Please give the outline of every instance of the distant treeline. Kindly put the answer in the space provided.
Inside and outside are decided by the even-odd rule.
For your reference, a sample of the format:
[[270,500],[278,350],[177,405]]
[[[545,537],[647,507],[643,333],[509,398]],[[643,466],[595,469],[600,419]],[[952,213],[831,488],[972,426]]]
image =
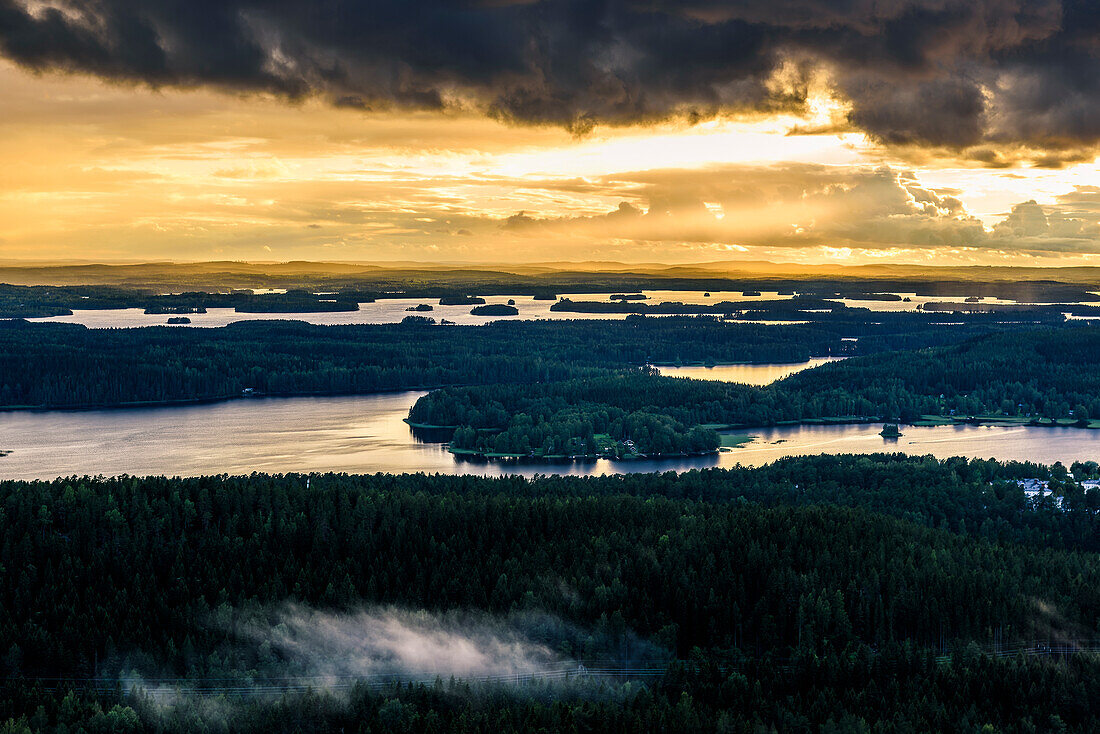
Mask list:
[[34,318],[69,315],[76,309],[108,309],[141,308],[150,314],[201,313],[210,308],[231,308],[242,313],[299,313],[359,310],[358,304],[376,300],[373,293],[347,290],[337,294],[320,294],[305,290],[291,290],[284,293],[269,293],[255,294],[250,291],[232,291],[223,293],[189,292],[174,294],[157,294],[141,289],[100,286],[16,286],[0,284],[0,318]]
[[772,299],[749,301],[724,301],[705,303],[662,302],[652,303],[631,302],[627,300],[599,301],[575,301],[563,298],[550,307],[550,311],[580,313],[610,313],[663,315],[710,314],[720,315],[748,311],[785,314],[789,317],[807,310],[833,311],[846,308],[845,304],[838,301],[803,296],[786,299]]
[[[1066,503],[1029,501],[1012,478],[1051,474],[1039,467],[991,462],[875,456],[800,458],[758,469],[586,478],[301,475],[193,478],[71,478],[48,482],[0,482],[4,535],[0,550],[0,724],[8,731],[265,730],[456,731],[522,731],[534,722],[550,730],[756,730],[799,728],[824,731],[943,730],[964,724],[1007,731],[1089,731],[1100,712],[1100,666],[1092,656],[990,658],[998,646],[1051,645],[1097,637],[1100,614],[1100,556],[1096,556],[1098,493],[1084,492],[1060,469],[1051,485]],[[360,687],[339,700],[315,693],[268,701],[225,695],[214,709],[183,691],[166,704],[84,688],[81,680],[111,681],[129,673],[246,686],[293,664],[257,638],[254,625],[266,610],[288,601],[333,613],[388,606],[415,611],[477,610],[497,619],[529,615],[534,639],[561,657],[627,665],[643,646],[681,661],[641,689],[592,689],[556,700],[553,690],[481,691],[458,682],[375,691]]]
[[[637,303],[622,301],[574,301],[563,298],[552,305],[550,310],[560,312],[606,314],[674,315],[711,314],[732,318],[760,320],[796,320],[816,322],[834,322],[839,319],[868,321],[877,319],[882,313],[825,298],[804,295],[786,299],[768,299],[749,301],[725,301],[706,303],[685,303],[673,301],[650,303]],[[938,314],[942,323],[953,323],[958,313],[984,313],[1017,319],[1022,317],[1035,322],[1061,323],[1066,315],[1092,317],[1100,315],[1100,307],[1078,304],[919,303],[914,308],[929,314]],[[860,294],[856,296],[868,300],[896,300],[889,294]]]
[[[198,263],[190,264],[151,264],[124,266],[0,267],[0,318],[25,318],[61,315],[75,309],[187,307],[236,307],[254,289],[279,289],[326,296],[286,304],[280,311],[315,311],[322,298],[348,304],[393,297],[458,299],[493,295],[527,295],[549,300],[561,293],[590,293],[627,294],[645,290],[727,291],[797,293],[806,298],[830,299],[842,297],[894,301],[893,293],[914,292],[920,296],[1009,299],[1042,304],[1072,304],[1096,299],[1088,285],[1051,281],[902,278],[804,278],[755,276],[721,277],[698,270],[691,274],[610,272],[554,271],[528,275],[480,269],[437,269],[427,279],[422,269],[381,268],[365,266],[305,263],[251,265],[243,263]],[[271,293],[260,296],[264,304],[280,301]],[[63,285],[12,285],[8,283],[59,283]]]
[[623,321],[571,321],[496,323],[483,326],[432,326],[419,324],[318,326],[297,322],[240,322],[218,329],[153,327],[140,329],[91,330],[78,325],[0,321],[0,406],[60,407],[212,399],[238,396],[246,387],[267,394],[341,394],[462,384],[487,384],[562,380],[587,374],[591,369],[619,369],[651,363],[800,362],[812,356],[856,354],[950,343],[991,330],[1020,328],[980,315],[959,326],[943,327],[918,314],[902,314],[876,322],[781,326],[722,323],[712,318],[629,318]]

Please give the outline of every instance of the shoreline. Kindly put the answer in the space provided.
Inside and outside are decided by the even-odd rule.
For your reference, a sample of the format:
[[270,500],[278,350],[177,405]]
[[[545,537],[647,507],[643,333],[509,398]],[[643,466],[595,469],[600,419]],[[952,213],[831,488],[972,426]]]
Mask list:
[[482,452],[471,449],[454,449],[448,445],[446,449],[452,456],[479,459],[489,462],[525,462],[534,464],[571,463],[589,463],[601,460],[612,462],[655,461],[699,457],[716,456],[721,453],[721,446],[712,451],[691,453],[659,454],[638,455],[626,457],[614,457],[599,455],[561,455],[537,456],[526,454],[500,454],[492,452]]
[[[469,449],[454,449],[447,445],[446,451],[456,457],[465,457],[491,462],[524,462],[533,464],[576,463],[592,462],[603,459],[613,463],[650,460],[657,461],[684,458],[713,456],[751,446],[759,440],[759,436],[740,433],[773,428],[791,428],[801,426],[875,425],[884,423],[895,423],[900,426],[921,427],[979,426],[1002,428],[1026,427],[1089,430],[1100,430],[1100,421],[1090,421],[1090,425],[1082,426],[1075,423],[1044,423],[989,417],[970,417],[961,419],[952,417],[926,416],[921,420],[912,422],[889,421],[879,418],[856,416],[821,418],[779,422],[769,425],[723,425],[703,424],[724,436],[733,435],[741,439],[733,445],[721,445],[711,452],[642,455],[615,458],[601,455],[554,456],[534,456],[527,454],[500,454]],[[899,437],[883,437],[888,441]]]
[[[7,412],[78,412],[102,410],[119,410],[213,404],[271,398],[286,399],[332,397],[360,397],[407,392],[428,392],[449,387],[461,387],[461,384],[437,385],[389,388],[366,391],[360,391],[261,393],[246,395],[235,395],[153,401],[133,401],[118,403],[95,403],[57,406],[39,405],[0,406],[0,413]],[[413,427],[433,428],[435,426],[420,426]]]
[[822,359],[832,361],[840,361],[850,357],[843,356],[823,355],[825,356],[811,356],[804,360],[755,362],[751,361],[731,362],[725,362],[709,364],[697,361],[676,363],[670,362],[648,362],[645,367],[664,368],[701,367],[708,369],[713,368],[739,366],[765,366],[780,365],[785,366],[806,364],[813,361]]

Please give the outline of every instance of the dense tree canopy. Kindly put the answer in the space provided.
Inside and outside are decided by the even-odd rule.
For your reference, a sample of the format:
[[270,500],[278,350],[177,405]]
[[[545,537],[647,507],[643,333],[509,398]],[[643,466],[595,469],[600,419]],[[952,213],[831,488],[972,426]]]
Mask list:
[[[191,478],[67,478],[49,482],[0,481],[0,731],[602,731],[1090,731],[1100,713],[1100,662],[1071,650],[1100,637],[1100,493],[1077,482],[1100,474],[1095,461],[1064,467],[884,455],[787,459],[762,468],[585,478],[301,475]],[[1100,331],[1089,326],[1028,330],[979,319],[955,328],[904,317],[875,324],[735,325],[708,318],[633,318],[619,322],[513,322],[474,328],[426,324],[321,328],[294,322],[241,323],[222,329],[95,330],[20,322],[0,323],[0,405],[67,406],[230,397],[249,387],[265,393],[302,394],[435,387],[409,414],[416,423],[455,426],[454,447],[491,453],[690,452],[714,448],[713,424],[759,425],[834,416],[912,418],[928,413],[1086,419],[1098,416]],[[512,689],[457,682],[301,693],[273,699],[223,690],[286,674],[293,662],[255,642],[248,632],[288,602],[334,614],[381,607],[436,614],[477,613],[494,620],[524,620],[525,630],[560,659],[621,667],[656,666],[653,678]],[[848,348],[859,355],[761,387],[663,377],[642,365],[660,362],[795,361]],[[129,671],[168,677],[186,689],[168,704],[123,690]],[[1016,479],[1049,480],[1047,496],[1027,497]],[[190,689],[222,694],[215,707]],[[1046,653],[1068,645],[1064,659]]]
[[256,676],[280,662],[241,640],[256,613],[287,600],[336,611],[378,604],[426,610],[472,609],[498,616],[537,612],[564,623],[540,626],[540,640],[564,657],[624,662],[643,644],[677,662],[641,696],[624,692],[625,704],[566,693],[550,710],[525,695],[486,699],[452,687],[355,692],[353,706],[321,697],[239,705],[258,730],[279,710],[287,721],[382,723],[386,707],[428,719],[467,712],[466,727],[495,711],[510,732],[533,720],[553,729],[583,715],[598,729],[621,730],[647,722],[759,722],[783,728],[783,721],[878,721],[897,716],[914,727],[969,717],[1015,729],[1001,705],[1043,731],[1055,715],[1076,731],[1098,710],[1085,692],[1100,689],[1100,669],[1086,657],[1053,667],[1038,660],[987,658],[982,651],[1072,635],[1080,643],[1095,635],[1100,602],[1100,556],[1095,555],[1098,499],[1066,479],[1055,490],[1073,500],[1063,507],[1027,500],[1012,478],[1047,473],[1029,465],[878,456],[797,458],[760,469],[588,478],[504,478],[345,475],[88,479],[0,483],[0,507],[5,529],[0,555],[0,653],[5,677],[0,715],[44,731],[58,722],[111,732],[125,725],[186,728],[187,717],[162,720],[140,700],[75,687],[72,699],[40,689],[39,678],[108,678],[133,668],[202,681]]
[[316,326],[298,322],[240,322],[218,329],[166,327],[94,330],[75,325],[0,321],[0,406],[62,407],[238,397],[244,388],[271,394],[355,393],[459,384],[487,384],[558,380],[586,374],[591,369],[618,369],[654,363],[795,362],[829,354],[872,353],[885,349],[949,343],[1002,326],[983,318],[968,326],[945,329],[914,318],[899,324],[761,326],[753,324],[725,324],[710,318],[634,318],[623,321],[514,322],[462,327],[411,323],[386,325]]
[[682,453],[716,448],[717,436],[700,433],[699,424],[757,426],[824,418],[913,421],[924,415],[1014,417],[1060,419],[1072,417],[1081,427],[1090,425],[1089,416],[1100,416],[1100,373],[1095,369],[1100,348],[1100,329],[1066,328],[985,335],[959,344],[916,350],[894,351],[844,360],[807,370],[765,387],[666,377],[643,369],[526,385],[507,383],[439,390],[421,398],[409,413],[414,422],[458,427],[452,446],[486,453],[563,454],[562,447],[578,447],[573,453],[596,453],[594,435],[607,434],[614,440],[633,440],[643,453]]

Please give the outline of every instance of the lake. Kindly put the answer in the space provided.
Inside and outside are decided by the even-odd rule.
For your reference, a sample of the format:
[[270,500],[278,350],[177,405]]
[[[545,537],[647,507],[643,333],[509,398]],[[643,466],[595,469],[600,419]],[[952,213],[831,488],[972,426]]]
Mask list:
[[246,399],[198,405],[79,411],[4,412],[0,421],[0,449],[13,452],[0,460],[0,479],[47,479],[71,475],[183,475],[337,471],[353,473],[398,472],[493,475],[512,474],[594,474],[689,470],[695,468],[760,465],[788,455],[898,451],[944,458],[957,455],[1050,463],[1100,459],[1100,432],[1068,428],[956,426],[938,427],[903,427],[904,437],[890,442],[877,435],[881,425],[801,426],[741,431],[759,437],[744,447],[706,457],[645,461],[569,463],[490,463],[453,457],[439,443],[419,439],[402,420],[422,391],[357,396]]
[[722,455],[721,465],[741,464],[758,466],[786,456],[823,454],[897,452],[918,455],[930,454],[941,459],[956,456],[1023,461],[1050,464],[1060,461],[1068,467],[1074,461],[1100,460],[1100,431],[1063,427],[949,425],[945,426],[900,426],[903,434],[899,439],[885,439],[879,435],[882,424],[812,425],[743,430],[736,433],[755,436],[754,441]]
[[[360,396],[280,398],[257,398],[195,405],[76,411],[15,411],[0,413],[0,447],[13,453],[0,459],[0,479],[45,479],[73,475],[181,475],[301,472],[415,472],[488,475],[549,473],[566,474],[606,473],[610,468],[607,461],[577,464],[519,466],[459,459],[446,451],[442,443],[421,440],[404,421],[410,407],[424,392],[414,391]],[[651,471],[675,468],[669,461],[631,462],[614,470]],[[717,465],[718,457],[705,457],[689,465]]]
[[[439,321],[445,319],[461,325],[476,325],[501,320],[625,319],[627,314],[591,314],[551,311],[554,300],[536,300],[531,296],[502,295],[483,297],[487,304],[507,304],[510,299],[519,311],[519,316],[509,317],[471,315],[471,305],[440,306],[437,298],[408,298],[380,299],[370,303],[360,303],[358,311],[310,313],[239,313],[230,308],[211,308],[205,313],[187,315],[193,327],[221,327],[237,321],[252,320],[292,319],[319,325],[378,324],[398,323],[409,315],[425,316]],[[147,315],[141,308],[126,309],[74,310],[73,315],[35,319],[30,321],[78,323],[91,328],[120,328],[165,325],[169,315]],[[744,297],[739,293],[714,292],[709,300],[700,292],[670,291],[646,291],[647,303],[678,301],[686,303],[713,302],[724,300],[761,300],[783,298],[774,292],[763,293],[758,297]],[[563,294],[559,296],[575,300],[589,300],[610,301],[610,294]],[[407,310],[421,304],[432,305],[431,312],[411,312]]]
[[662,375],[697,379],[740,383],[760,386],[769,384],[803,370],[843,359],[842,357],[811,358],[808,362],[796,363],[746,364],[733,364],[709,366],[696,365],[684,366],[657,366],[657,371]]
[[[483,297],[488,304],[504,304],[513,299],[520,315],[514,317],[476,316],[470,314],[471,306],[439,306],[438,299],[420,298],[380,299],[374,302],[360,304],[359,311],[322,313],[238,313],[230,308],[210,308],[206,314],[187,314],[193,327],[221,327],[233,322],[245,320],[291,319],[321,325],[398,323],[408,315],[422,315],[438,320],[446,319],[460,325],[476,325],[504,319],[534,320],[539,319],[624,319],[626,314],[594,314],[551,311],[552,300],[535,300],[532,296],[503,295]],[[90,328],[120,328],[165,325],[169,315],[146,315],[141,308],[129,309],[75,310],[72,315],[29,320],[36,321],[82,324]],[[708,298],[702,291],[654,290],[641,292],[648,297],[643,303],[677,302],[695,304],[741,301],[782,300],[792,298],[773,291],[762,291],[759,296],[746,296],[736,291],[713,291]],[[921,296],[911,293],[898,295],[912,297],[912,301],[868,301],[844,299],[846,305],[878,311],[913,311],[918,304],[930,302],[959,302],[962,298]],[[576,301],[594,301],[609,302],[611,293],[563,293],[557,295]],[[410,312],[406,309],[425,303],[433,306],[433,311],[422,313]],[[781,321],[759,322],[739,319],[739,323],[804,323],[799,321]],[[990,298],[984,303],[1015,303]]]

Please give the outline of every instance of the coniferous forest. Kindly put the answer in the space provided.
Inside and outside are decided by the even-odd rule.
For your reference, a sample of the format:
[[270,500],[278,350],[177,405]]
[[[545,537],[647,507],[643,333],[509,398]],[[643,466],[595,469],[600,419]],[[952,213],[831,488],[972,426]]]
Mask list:
[[[30,482],[0,481],[0,724],[5,732],[222,731],[937,731],[1091,731],[1100,709],[1100,471],[1094,462],[1047,466],[897,455],[790,458],[765,467],[583,478],[311,474],[194,477],[72,477]],[[554,457],[603,452],[672,455],[714,451],[719,428],[823,420],[996,420],[1090,428],[1100,409],[1095,363],[1100,334],[1091,326],[1002,323],[982,317],[948,328],[917,314],[902,314],[873,323],[738,324],[707,317],[632,318],[614,322],[515,322],[463,328],[415,321],[385,326],[318,327],[295,322],[240,323],[218,329],[94,329],[13,321],[0,325],[3,405],[9,408],[103,406],[233,398],[246,394],[309,395],[431,388],[410,410],[410,424],[448,428],[454,452]],[[764,387],[662,376],[654,365],[803,361],[812,356],[847,356]],[[1044,482],[1042,493],[1024,492],[1023,480]]]
[[1100,332],[1091,327],[990,334],[951,345],[915,350],[897,350],[826,364],[763,387],[661,376],[652,371],[636,370],[533,384],[508,383],[443,389],[422,397],[409,413],[415,423],[458,427],[452,445],[491,454],[529,454],[592,453],[600,434],[615,442],[631,438],[647,453],[670,454],[700,452],[717,448],[718,438],[707,426],[758,426],[818,419],[917,421],[923,417],[984,416],[990,420],[1022,419],[1039,424],[1066,419],[1084,429],[1093,425],[1090,416],[1100,417],[1100,373],[1096,369]]
[[388,325],[317,326],[295,321],[236,322],[220,329],[178,328],[88,329],[80,325],[0,320],[0,407],[67,407],[234,397],[247,387],[269,394],[332,394],[464,384],[523,383],[565,378],[593,368],[619,369],[647,364],[758,362],[801,362],[813,356],[865,354],[954,343],[979,334],[1019,328],[979,315],[962,326],[945,329],[933,320],[914,314],[899,314],[881,323],[846,323],[779,326],[725,323],[710,317],[631,318],[623,321],[519,321],[460,327],[416,322]]
[[[882,456],[794,458],[760,469],[594,478],[485,479],[470,477],[303,475],[181,479],[79,478],[0,484],[5,535],[0,557],[0,637],[4,682],[1,704],[7,731],[308,731],[575,730],[902,730],[1089,731],[1097,713],[1100,665],[1085,649],[1100,635],[1100,536],[1095,529],[1100,493],[1077,484],[1091,466],[1056,470],[1047,501],[1029,500],[1013,480],[1040,470],[1029,465]],[[618,673],[536,685],[441,680],[327,690],[300,648],[286,643],[302,616],[336,628],[345,614],[396,614],[415,609],[454,635],[466,627],[507,629],[555,660]],[[261,694],[249,688],[300,677],[317,684],[297,693]],[[135,681],[171,681],[172,696],[128,691]],[[631,682],[629,671],[655,671]]]

